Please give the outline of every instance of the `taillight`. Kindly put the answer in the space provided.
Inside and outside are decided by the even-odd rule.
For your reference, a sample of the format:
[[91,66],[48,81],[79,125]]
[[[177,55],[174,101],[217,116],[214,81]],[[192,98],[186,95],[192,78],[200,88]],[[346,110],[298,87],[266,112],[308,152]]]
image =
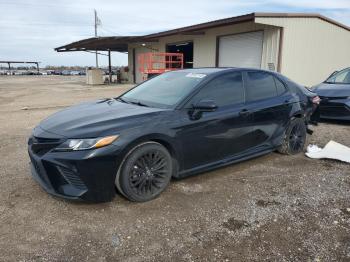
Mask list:
[[312,103],[318,105],[320,104],[321,100],[319,96],[316,96],[312,98]]

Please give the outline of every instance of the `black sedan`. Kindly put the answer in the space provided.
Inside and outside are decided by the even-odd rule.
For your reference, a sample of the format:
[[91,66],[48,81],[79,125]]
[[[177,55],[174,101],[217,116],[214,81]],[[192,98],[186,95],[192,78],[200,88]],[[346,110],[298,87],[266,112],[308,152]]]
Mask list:
[[35,128],[28,142],[28,149],[31,162],[31,171],[33,176],[46,191],[54,195],[70,199],[77,199],[98,202],[112,200],[117,190],[131,201],[146,201],[157,197],[167,186],[172,177],[179,178],[262,155],[277,150],[286,154],[295,154],[303,150],[309,117],[317,105],[318,99],[316,95],[279,74],[260,70],[227,68],[203,68],[169,72],[153,78],[137,86],[119,97],[89,102],[68,108],[55,114],[44,120]]
[[333,74],[324,82],[320,84],[313,88],[313,91],[317,93],[321,99],[319,110],[319,117],[325,119],[346,120],[350,120],[350,68],[347,68]]

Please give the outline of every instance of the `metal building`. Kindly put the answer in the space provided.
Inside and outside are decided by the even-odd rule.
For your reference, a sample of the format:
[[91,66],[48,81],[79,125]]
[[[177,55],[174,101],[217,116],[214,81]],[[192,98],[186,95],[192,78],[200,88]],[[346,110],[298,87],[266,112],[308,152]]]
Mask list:
[[113,41],[109,38],[92,38],[56,48],[57,51],[85,51],[92,50],[128,52],[129,82],[140,83],[143,79],[137,58],[139,54],[147,52],[179,52],[184,54],[184,68],[199,67],[225,67],[229,66],[259,68],[280,72],[298,83],[310,86],[321,82],[334,71],[350,66],[350,27],[318,14],[302,13],[252,13],[250,14],[213,21],[143,36],[129,37],[118,37]]

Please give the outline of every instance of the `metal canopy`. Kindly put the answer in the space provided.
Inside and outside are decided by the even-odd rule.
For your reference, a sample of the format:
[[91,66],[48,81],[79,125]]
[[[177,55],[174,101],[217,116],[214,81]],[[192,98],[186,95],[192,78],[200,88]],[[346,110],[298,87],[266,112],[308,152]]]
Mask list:
[[135,42],[157,42],[156,39],[138,36],[116,36],[114,37],[95,37],[86,39],[71,43],[70,44],[55,48],[55,51],[60,52],[83,51],[111,51],[124,52],[128,52],[128,44]]
[[96,37],[82,40],[60,47],[54,49],[58,52],[73,51],[109,51],[128,52],[128,44],[135,42],[157,42],[160,37],[179,34],[186,35],[202,35],[206,33],[203,30],[216,27],[248,22],[254,22],[256,18],[273,18],[277,17],[284,18],[317,18],[350,31],[350,27],[346,26],[319,14],[305,13],[251,13],[249,14],[227,18],[189,26],[142,36],[126,36],[104,37]]
[[38,74],[40,70],[39,67],[39,63],[41,62],[35,61],[0,61],[0,64],[4,64],[2,63],[8,64],[8,68],[11,73],[11,64],[35,64],[37,68]]

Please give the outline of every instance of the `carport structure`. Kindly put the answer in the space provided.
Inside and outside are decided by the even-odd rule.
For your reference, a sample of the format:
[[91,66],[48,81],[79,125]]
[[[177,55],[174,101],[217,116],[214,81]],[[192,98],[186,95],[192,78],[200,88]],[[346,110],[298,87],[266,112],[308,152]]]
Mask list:
[[128,75],[129,83],[141,83],[143,79],[138,57],[142,54],[152,51],[162,53],[171,52],[184,54],[184,68],[199,67],[241,67],[256,68],[280,72],[299,83],[310,86],[321,82],[329,76],[332,72],[349,66],[350,56],[350,27],[319,14],[309,13],[251,13],[245,15],[227,18],[142,36],[130,36],[91,38],[73,43],[56,49],[57,52],[72,51],[109,51],[115,51],[128,53],[128,65],[130,69]]
[[35,64],[37,69],[38,74],[39,72],[39,63],[41,62],[33,61],[0,61],[0,64],[7,64],[8,66],[9,71],[11,74],[11,64]]
[[[132,43],[142,42],[143,44],[146,40],[147,43],[157,42],[157,40],[151,38],[136,36],[114,36],[112,37],[95,37],[86,39],[71,43],[67,45],[62,46],[55,48],[55,51],[60,52],[71,52],[82,51],[86,52],[93,53],[97,52],[99,55],[103,55],[108,56],[108,60],[109,78],[112,82],[112,71],[111,56],[111,52],[128,53],[128,45]],[[100,53],[104,51],[108,54]]]

